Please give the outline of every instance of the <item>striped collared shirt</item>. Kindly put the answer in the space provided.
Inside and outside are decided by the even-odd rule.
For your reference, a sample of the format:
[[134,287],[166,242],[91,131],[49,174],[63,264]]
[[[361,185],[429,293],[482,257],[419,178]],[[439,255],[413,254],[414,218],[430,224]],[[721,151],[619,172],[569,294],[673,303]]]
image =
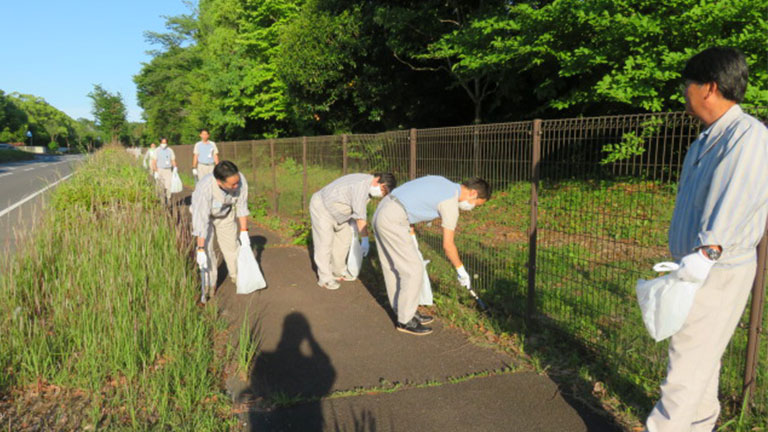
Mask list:
[[369,174],[356,173],[343,176],[330,183],[317,192],[329,213],[340,224],[352,219],[367,219],[367,204],[369,200],[369,192],[374,176]]
[[211,218],[222,218],[227,216],[234,206],[236,217],[245,217],[249,215],[247,204],[248,194],[248,185],[245,176],[240,172],[240,186],[235,194],[230,195],[221,190],[213,175],[208,175],[202,178],[197,184],[192,196],[192,202],[190,208],[192,215],[192,235],[199,237],[206,237],[208,228]]
[[763,234],[768,214],[768,177],[765,173],[768,162],[768,129],[758,120],[744,113],[739,105],[734,105],[692,143],[685,157],[669,234],[670,253],[678,260],[703,245],[722,245],[723,253],[718,262],[718,266],[735,266],[754,261],[756,246]]

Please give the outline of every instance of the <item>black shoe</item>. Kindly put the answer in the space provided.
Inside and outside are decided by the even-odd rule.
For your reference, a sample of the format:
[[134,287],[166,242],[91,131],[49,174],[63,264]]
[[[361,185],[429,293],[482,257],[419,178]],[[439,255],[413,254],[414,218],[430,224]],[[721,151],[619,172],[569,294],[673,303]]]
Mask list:
[[433,329],[423,326],[414,316],[407,324],[403,324],[398,322],[396,325],[396,329],[402,332],[414,335],[426,335],[431,333]]
[[420,313],[417,311],[414,316],[414,317],[420,324],[424,325],[432,323],[434,320],[433,316],[424,315]]

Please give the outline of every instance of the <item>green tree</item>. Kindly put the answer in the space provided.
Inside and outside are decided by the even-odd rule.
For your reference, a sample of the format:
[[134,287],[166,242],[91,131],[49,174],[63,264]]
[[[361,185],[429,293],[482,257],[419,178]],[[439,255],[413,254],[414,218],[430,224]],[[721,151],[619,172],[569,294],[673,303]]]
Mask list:
[[27,124],[27,114],[14,103],[13,99],[0,90],[0,143],[24,141]]
[[96,123],[101,131],[110,138],[112,144],[116,144],[124,127],[126,126],[126,109],[122,97],[119,92],[113,94],[96,84],[93,90],[87,96],[92,99],[93,108],[92,112],[96,120]]

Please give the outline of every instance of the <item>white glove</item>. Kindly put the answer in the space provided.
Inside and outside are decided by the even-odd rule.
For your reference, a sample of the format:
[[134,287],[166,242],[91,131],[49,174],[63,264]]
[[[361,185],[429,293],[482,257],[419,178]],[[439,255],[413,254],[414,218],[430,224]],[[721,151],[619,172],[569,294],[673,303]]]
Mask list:
[[680,263],[680,267],[677,271],[677,277],[684,281],[701,283],[705,281],[711,269],[715,262],[704,256],[700,250],[683,257]]
[[194,177],[197,177],[198,173],[197,169],[195,168],[193,168],[192,171]]
[[203,269],[207,269],[207,257],[205,251],[201,250],[198,250],[196,254],[196,260],[199,267],[199,268]]
[[251,247],[250,239],[248,231],[240,231],[239,239],[240,241],[241,246],[247,247]]
[[469,289],[471,284],[471,279],[464,266],[462,264],[462,266],[456,269],[457,273],[457,277],[460,284],[461,285]]
[[361,240],[361,249],[363,257],[366,257],[368,254],[370,249],[369,238],[364,236]]
[[157,180],[159,176],[158,172],[156,171],[154,171],[153,174],[154,179]]
[[173,172],[175,175],[178,171],[178,168],[174,166],[173,168]]

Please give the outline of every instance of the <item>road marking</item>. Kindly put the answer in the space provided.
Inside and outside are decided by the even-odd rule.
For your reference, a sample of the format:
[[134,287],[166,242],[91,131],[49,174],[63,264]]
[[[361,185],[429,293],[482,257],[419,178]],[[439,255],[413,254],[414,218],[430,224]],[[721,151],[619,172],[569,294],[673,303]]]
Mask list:
[[9,172],[7,173],[0,174],[0,177],[7,176],[7,175],[11,175],[13,173]]
[[28,196],[20,201],[1,211],[0,212],[0,217],[2,217],[28,201],[32,199],[51,188],[55,186],[59,183],[67,179],[73,175],[69,174],[53,183],[34,193]]

